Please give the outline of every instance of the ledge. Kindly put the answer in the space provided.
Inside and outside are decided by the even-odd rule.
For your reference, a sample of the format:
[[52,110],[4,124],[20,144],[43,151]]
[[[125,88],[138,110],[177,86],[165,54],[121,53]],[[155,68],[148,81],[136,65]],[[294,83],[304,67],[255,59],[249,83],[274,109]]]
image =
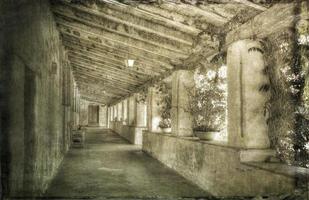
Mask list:
[[196,137],[181,137],[170,134],[172,133],[150,132],[146,130],[145,133],[150,134],[160,135],[165,137],[169,137],[181,140],[187,140],[185,141],[195,142],[207,145],[211,145],[220,147],[239,152],[240,154],[240,160],[241,164],[270,172],[277,174],[283,175],[289,177],[304,177],[309,178],[309,169],[293,166],[288,165],[283,163],[279,163],[265,162],[265,160],[271,156],[275,156],[275,151],[270,149],[249,149],[231,146],[226,143],[218,141],[209,141],[201,140]]
[[286,164],[280,163],[269,163],[253,162],[250,162],[246,163],[242,163],[245,165],[267,171],[277,174],[283,175],[289,177],[298,177],[309,178],[309,169],[301,167],[291,166]]
[[[142,131],[145,132],[149,134],[153,134],[160,135],[168,137],[171,137],[179,139],[184,140],[201,143],[204,144],[210,145],[227,148],[237,150],[237,151],[244,150],[249,150],[246,148],[240,147],[236,147],[228,144],[227,142],[219,141],[213,141],[201,140],[197,137],[194,136],[190,137],[186,137],[176,136],[171,133],[154,132],[150,132],[147,130]],[[249,149],[252,150],[264,150],[262,149]]]

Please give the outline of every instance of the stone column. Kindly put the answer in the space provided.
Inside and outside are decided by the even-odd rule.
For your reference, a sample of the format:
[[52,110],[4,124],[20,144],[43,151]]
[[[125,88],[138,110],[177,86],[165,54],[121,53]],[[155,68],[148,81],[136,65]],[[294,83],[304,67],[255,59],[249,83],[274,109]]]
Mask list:
[[178,70],[173,73],[172,78],[172,111],[171,109],[172,134],[176,136],[191,136],[193,135],[192,124],[192,117],[189,111],[188,112],[189,95],[187,90],[194,85],[193,74],[193,72],[186,70]]
[[113,110],[113,121],[115,122],[117,118],[117,112],[118,114],[117,107],[117,103],[115,106],[114,104],[112,108]]
[[128,106],[127,99],[126,99],[122,101],[122,113],[123,123],[124,125],[128,125]]
[[78,119],[78,113],[77,109],[78,99],[78,89],[76,83],[77,82],[74,82],[73,89],[73,115],[74,125],[78,126],[77,125],[79,124]]
[[136,108],[135,110],[136,104],[136,100],[135,95],[133,95],[129,97],[128,102],[128,125],[132,125],[131,126],[136,124],[136,118],[135,120],[136,112]]
[[110,128],[111,114],[111,107],[108,106],[107,109],[107,117],[106,115],[107,121],[107,128]]
[[228,73],[227,71],[228,93],[228,141],[230,145],[245,148],[269,148],[270,144],[267,127],[266,120],[264,116],[264,110],[265,102],[268,100],[269,96],[268,92],[262,91],[262,87],[269,84],[267,78],[263,72],[265,65],[263,55],[263,49],[261,46],[260,42],[251,40],[242,40],[234,43],[228,48],[227,59]]
[[117,107],[117,120],[118,122],[122,122],[123,118],[122,120],[123,116],[122,109],[123,111],[122,106],[122,102],[120,102],[116,105]]
[[126,124],[129,125],[130,125],[129,122],[130,109],[129,100],[130,102],[130,98],[129,96],[126,100],[126,108],[127,112],[126,117]]
[[149,131],[152,132],[159,132],[161,131],[159,127],[158,126],[161,118],[160,115],[159,111],[159,107],[157,104],[159,97],[157,93],[156,92],[156,88],[152,87],[149,87],[148,89],[147,108],[147,126]]
[[146,127],[147,123],[147,115],[146,117],[147,113],[147,106],[146,104],[141,102],[137,102],[136,105],[136,126],[139,127]]
[[107,107],[102,105],[99,105],[99,125],[103,127],[107,127]]

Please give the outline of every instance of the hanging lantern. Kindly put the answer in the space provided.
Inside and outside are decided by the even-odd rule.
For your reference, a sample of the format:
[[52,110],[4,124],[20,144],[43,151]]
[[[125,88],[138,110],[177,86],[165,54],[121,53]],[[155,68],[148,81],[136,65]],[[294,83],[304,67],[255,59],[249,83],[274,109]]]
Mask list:
[[131,59],[127,59],[126,61],[125,59],[125,65],[128,67],[133,67],[135,60]]

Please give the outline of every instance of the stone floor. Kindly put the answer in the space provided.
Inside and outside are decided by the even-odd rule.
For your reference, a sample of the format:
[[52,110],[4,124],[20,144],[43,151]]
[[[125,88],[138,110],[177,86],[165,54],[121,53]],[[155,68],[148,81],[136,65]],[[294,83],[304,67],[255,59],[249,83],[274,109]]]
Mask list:
[[86,136],[86,144],[84,149],[71,149],[67,155],[57,175],[53,181],[50,188],[45,195],[45,198],[105,198],[144,199],[161,198],[165,199],[169,198],[200,197],[210,197],[208,193],[200,189],[176,173],[141,151],[139,147],[130,144],[119,136],[107,130],[92,129],[88,129]]

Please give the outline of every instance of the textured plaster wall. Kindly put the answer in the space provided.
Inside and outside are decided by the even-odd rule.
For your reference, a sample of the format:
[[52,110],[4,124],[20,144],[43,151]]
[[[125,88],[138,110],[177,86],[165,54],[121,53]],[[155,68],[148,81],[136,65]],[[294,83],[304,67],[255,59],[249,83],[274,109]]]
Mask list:
[[266,171],[260,170],[243,165],[240,162],[240,149],[216,145],[194,140],[186,139],[159,133],[155,133],[143,132],[143,150],[169,167],[175,170],[180,174],[214,195],[225,196],[251,196],[273,194],[289,193],[293,190],[294,184],[293,178],[291,178]]
[[123,124],[122,122],[118,122],[112,121],[114,122],[110,122],[110,129],[111,129],[118,134],[130,142],[130,143],[138,145],[142,145],[142,131],[148,129],[145,127],[140,127],[124,125]]
[[64,102],[64,91],[68,92],[72,89],[65,90],[62,86],[64,77],[69,78],[62,73],[70,71],[64,69],[68,67],[65,55],[60,42],[48,0],[13,0],[0,2],[4,9],[2,14],[4,18],[4,33],[0,39],[4,49],[1,55],[1,81],[5,86],[2,92],[1,109],[2,113],[1,124],[2,129],[1,138],[1,177],[6,193],[12,196],[33,195],[39,195],[44,192],[56,172],[69,145],[68,126],[70,119],[70,101]]

